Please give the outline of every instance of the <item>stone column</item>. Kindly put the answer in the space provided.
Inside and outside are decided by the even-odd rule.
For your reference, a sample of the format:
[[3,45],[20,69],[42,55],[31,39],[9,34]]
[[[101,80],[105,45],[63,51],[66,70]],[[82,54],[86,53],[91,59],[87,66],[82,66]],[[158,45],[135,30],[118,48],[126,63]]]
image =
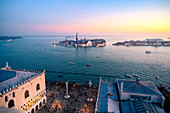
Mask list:
[[88,102],[92,102],[93,100],[91,97],[91,88],[92,84],[90,79],[89,84],[89,98],[87,100]]
[[68,94],[68,81],[65,82],[66,86],[66,96],[65,94],[64,98],[70,98],[70,96]]

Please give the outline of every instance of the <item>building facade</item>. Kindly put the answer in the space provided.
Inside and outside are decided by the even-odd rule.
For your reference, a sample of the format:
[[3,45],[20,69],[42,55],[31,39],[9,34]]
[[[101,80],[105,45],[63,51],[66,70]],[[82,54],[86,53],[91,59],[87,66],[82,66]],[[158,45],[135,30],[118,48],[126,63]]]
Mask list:
[[45,71],[44,71],[40,73],[30,72],[11,70],[0,70],[0,77],[1,75],[0,82],[0,106],[16,109],[21,110],[27,113],[34,113],[40,109],[45,105],[47,100],[46,95],[45,76]]

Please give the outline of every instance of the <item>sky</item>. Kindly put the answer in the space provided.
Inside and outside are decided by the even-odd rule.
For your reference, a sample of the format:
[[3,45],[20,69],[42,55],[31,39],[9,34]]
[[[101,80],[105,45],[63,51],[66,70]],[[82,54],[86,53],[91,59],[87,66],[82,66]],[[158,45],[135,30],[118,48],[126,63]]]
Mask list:
[[0,34],[70,34],[74,33],[77,31],[82,34],[122,34],[126,35],[130,34],[161,35],[165,35],[170,36],[170,0],[0,0]]

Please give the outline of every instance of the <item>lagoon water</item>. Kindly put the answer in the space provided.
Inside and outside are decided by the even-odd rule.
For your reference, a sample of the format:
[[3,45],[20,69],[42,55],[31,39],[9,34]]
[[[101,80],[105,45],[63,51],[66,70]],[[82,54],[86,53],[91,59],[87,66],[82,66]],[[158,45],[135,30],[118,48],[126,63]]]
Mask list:
[[[103,79],[112,80],[117,78],[126,79],[135,79],[135,77],[127,78],[123,75],[128,74],[133,74],[131,73],[139,74],[141,80],[149,80],[153,81],[156,85],[161,84],[168,86],[170,86],[170,47],[147,47],[149,46],[143,47],[128,47],[112,46],[111,43],[121,40],[128,40],[132,38],[128,37],[102,37],[108,42],[107,46],[103,47],[95,48],[94,47],[90,48],[70,48],[59,46],[53,46],[53,40],[57,41],[64,40],[64,37],[28,37],[28,36],[21,39],[14,40],[8,43],[5,41],[0,41],[0,67],[5,66],[5,62],[9,61],[9,65],[16,69],[37,70],[41,70],[46,69],[46,80],[61,80],[66,81],[64,80],[84,82],[91,80],[94,83],[98,83],[99,78],[101,75]],[[150,54],[146,54],[145,51],[148,50],[153,52]],[[161,78],[157,80],[156,79],[157,74]],[[87,68],[86,64],[91,64],[91,66]],[[100,37],[86,37],[89,38],[102,38]],[[63,78],[56,76],[62,74]],[[97,55],[100,58],[96,58]],[[68,62],[74,62],[72,64]],[[141,37],[140,39],[145,39]]]

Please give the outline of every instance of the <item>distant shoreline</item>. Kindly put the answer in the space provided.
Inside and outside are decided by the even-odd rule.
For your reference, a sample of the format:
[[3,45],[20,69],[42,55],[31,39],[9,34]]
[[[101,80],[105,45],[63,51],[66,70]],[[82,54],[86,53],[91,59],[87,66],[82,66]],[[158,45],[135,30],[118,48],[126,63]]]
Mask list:
[[19,39],[23,37],[18,36],[0,36],[0,40],[4,40],[15,39]]
[[170,41],[165,41],[162,39],[146,39],[142,41],[139,40],[135,41],[133,40],[121,42],[118,42],[111,45],[122,46],[127,46],[125,47],[134,46],[170,46]]

